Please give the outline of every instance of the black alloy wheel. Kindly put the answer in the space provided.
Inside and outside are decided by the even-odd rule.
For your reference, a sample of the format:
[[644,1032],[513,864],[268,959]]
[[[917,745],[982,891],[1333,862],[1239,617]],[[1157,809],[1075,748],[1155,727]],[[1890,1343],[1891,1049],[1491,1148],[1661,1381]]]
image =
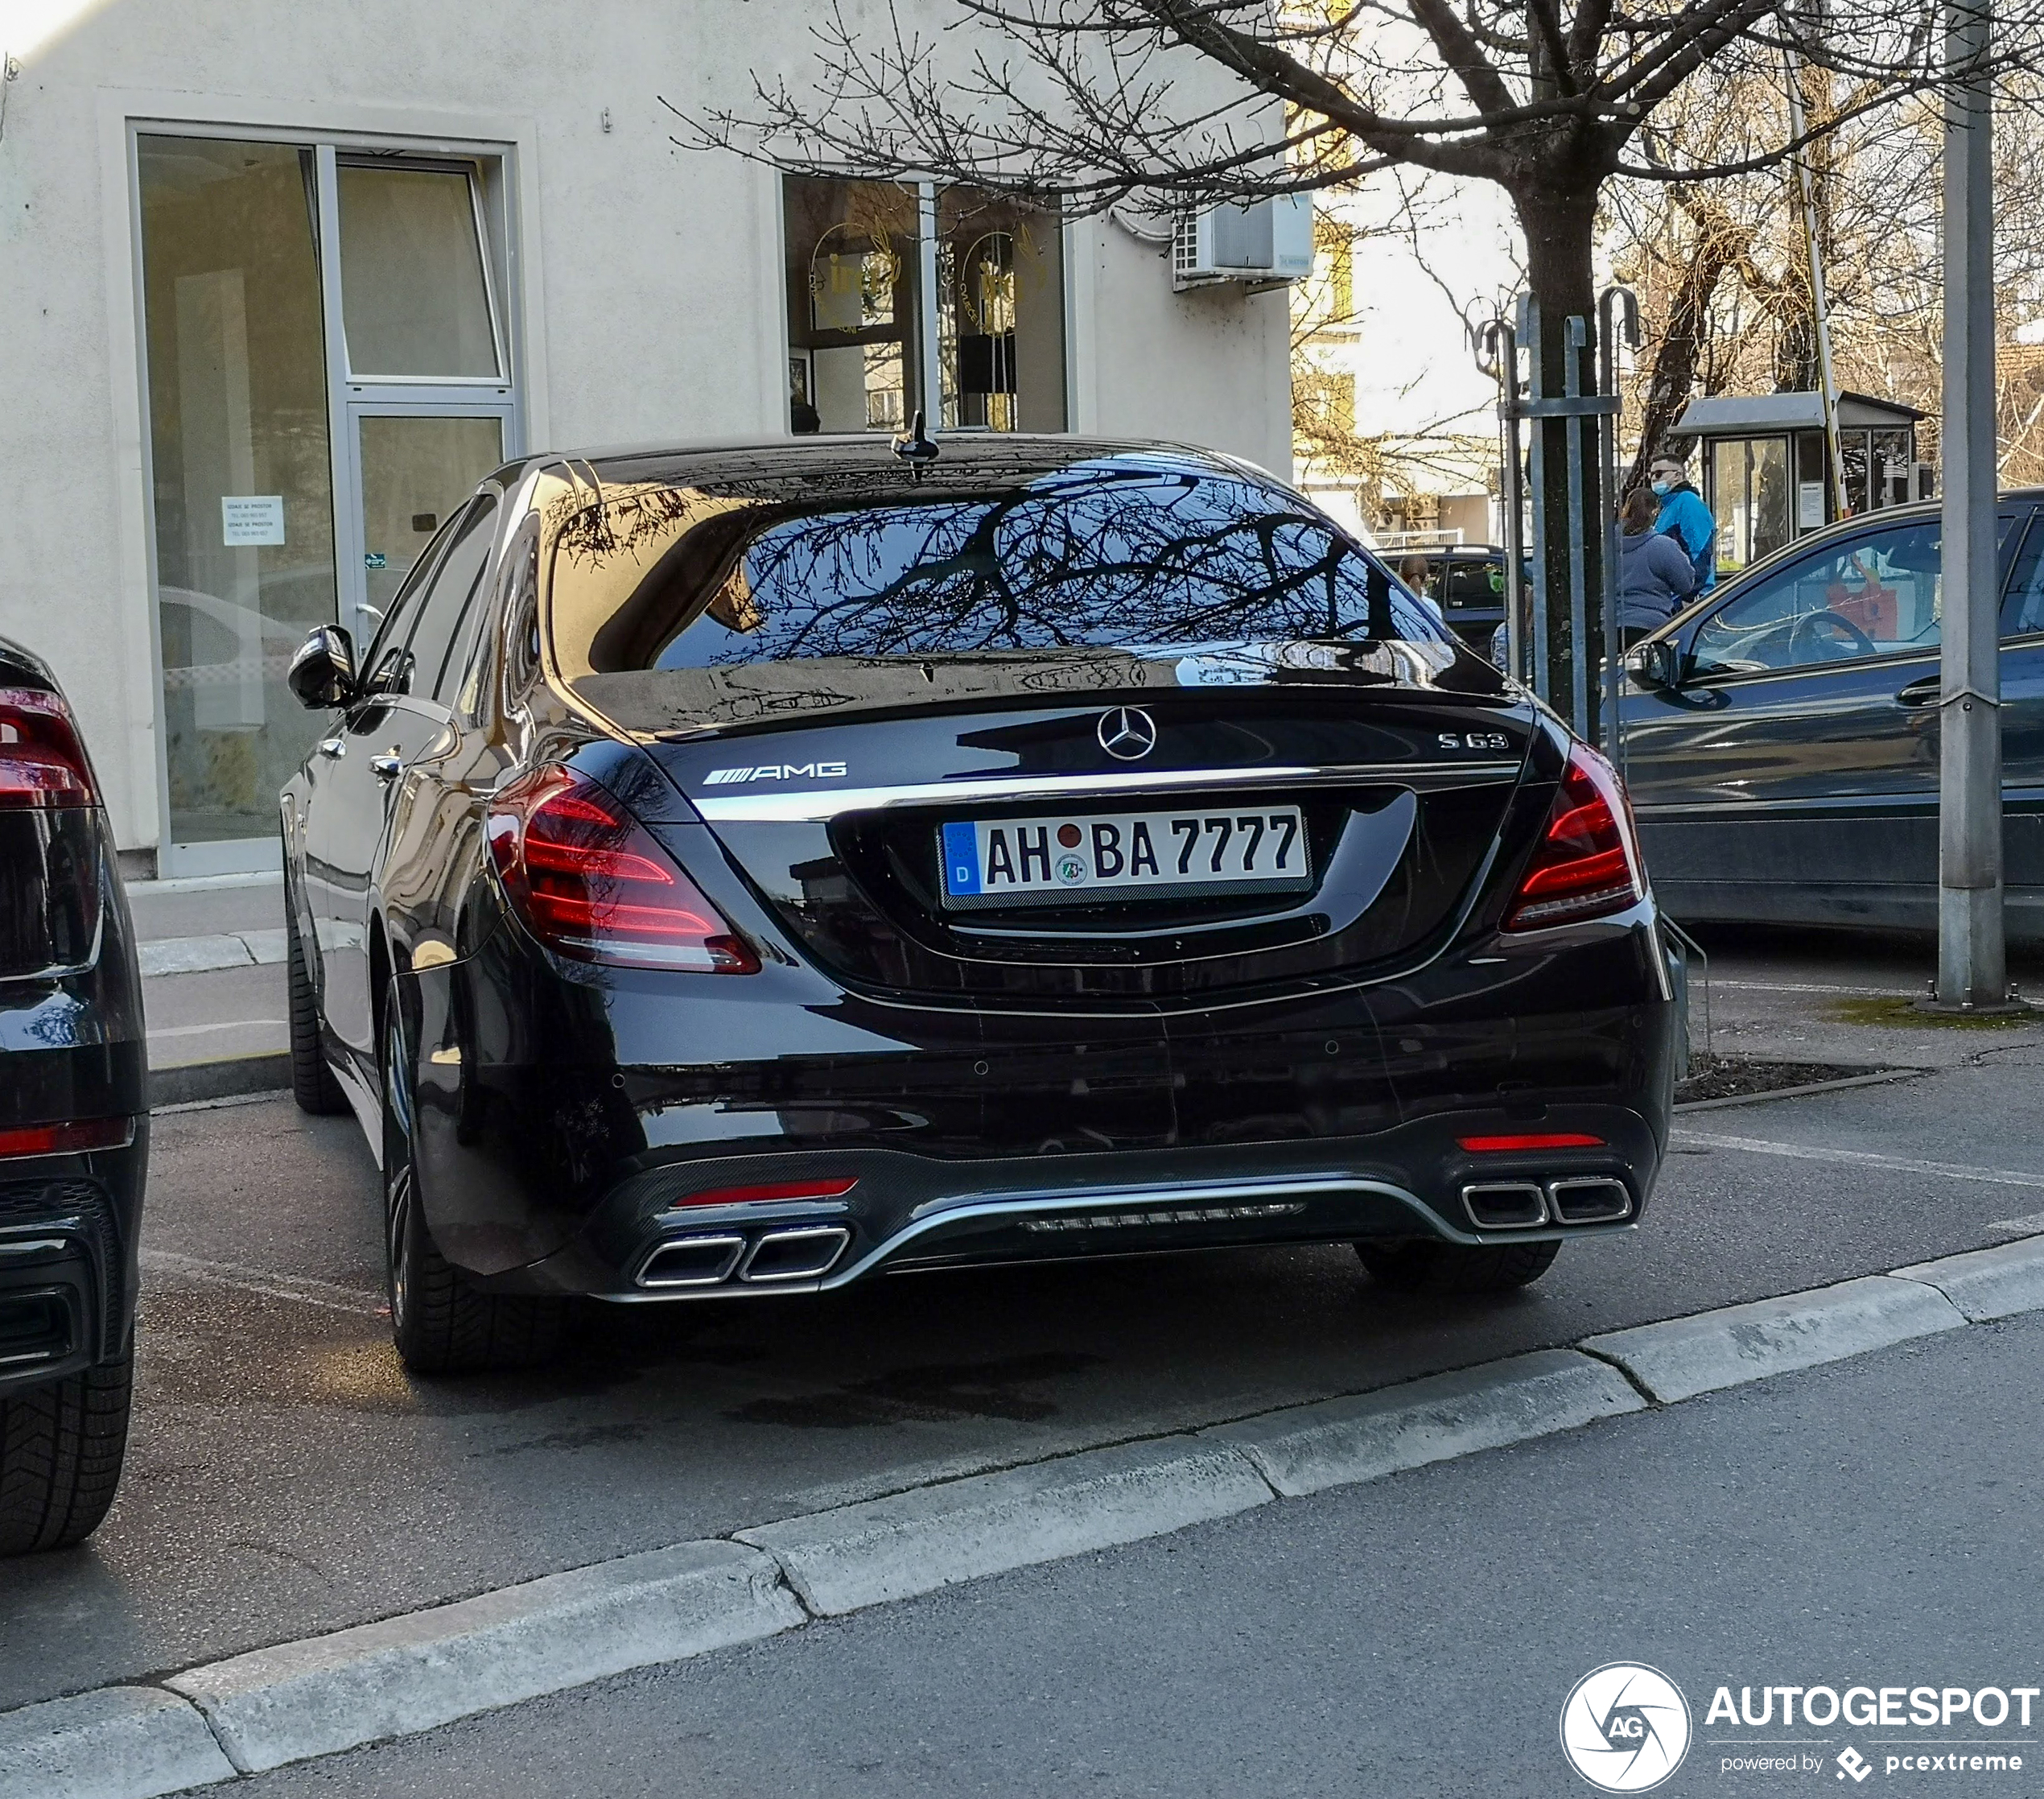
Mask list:
[[1373,1280],[1397,1292],[1438,1296],[1469,1295],[1508,1291],[1531,1283],[1552,1265],[1561,1244],[1556,1240],[1472,1246],[1424,1239],[1397,1240],[1361,1240],[1354,1244],[1358,1256]]
[[286,885],[285,899],[287,956],[288,1018],[293,1097],[299,1108],[310,1115],[337,1115],[348,1110],[346,1098],[325,1057],[320,1018],[298,926],[295,900]]
[[415,1147],[416,1118],[400,996],[394,981],[386,992],[381,1037],[381,1075],[386,1260],[393,1335],[401,1357],[409,1371],[427,1376],[531,1367],[550,1360],[560,1347],[567,1314],[567,1301],[539,1296],[491,1294],[477,1289],[439,1252],[431,1236],[418,1198]]

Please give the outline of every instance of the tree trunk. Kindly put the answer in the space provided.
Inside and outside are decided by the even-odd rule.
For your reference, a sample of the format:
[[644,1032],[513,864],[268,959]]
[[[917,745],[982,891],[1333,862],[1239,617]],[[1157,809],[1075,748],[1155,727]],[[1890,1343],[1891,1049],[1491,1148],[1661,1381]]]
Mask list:
[[1709,338],[1711,308],[1718,285],[1744,246],[1742,237],[1728,217],[1713,206],[1690,208],[1698,233],[1675,291],[1665,328],[1655,353],[1643,402],[1637,454],[1623,482],[1626,490],[1645,481],[1653,460],[1666,450],[1667,436],[1685,408],[1695,386],[1704,348]]
[[[1598,419],[1593,415],[1536,417],[1528,423],[1529,460],[1539,472],[1527,485],[1536,519],[1531,570],[1535,605],[1546,622],[1547,658],[1535,679],[1553,708],[1593,742],[1601,736],[1602,591],[1607,502]],[[1593,256],[1597,181],[1578,177],[1515,190],[1514,201],[1527,248],[1529,288],[1539,314],[1536,338],[1525,346],[1537,365],[1535,393],[1543,400],[1597,393],[1597,320]],[[1582,621],[1580,643],[1574,615],[1580,592]]]

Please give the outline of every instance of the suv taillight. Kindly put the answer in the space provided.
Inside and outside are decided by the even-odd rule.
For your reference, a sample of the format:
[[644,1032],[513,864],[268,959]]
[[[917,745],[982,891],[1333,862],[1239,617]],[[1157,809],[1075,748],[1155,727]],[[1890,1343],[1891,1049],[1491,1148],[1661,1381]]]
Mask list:
[[518,779],[492,796],[488,818],[488,840],[493,864],[512,902],[533,933],[550,949],[579,959],[719,973],[756,973],[759,959],[651,836],[603,786],[565,767],[549,764]]
[[1505,915],[1504,930],[1529,930],[1626,910],[1646,893],[1643,870],[1622,782],[1609,762],[1592,749],[1579,745],[1572,746],[1539,844]]
[[39,690],[0,687],[0,810],[84,808],[96,804],[96,794],[89,762],[65,703],[60,695]]

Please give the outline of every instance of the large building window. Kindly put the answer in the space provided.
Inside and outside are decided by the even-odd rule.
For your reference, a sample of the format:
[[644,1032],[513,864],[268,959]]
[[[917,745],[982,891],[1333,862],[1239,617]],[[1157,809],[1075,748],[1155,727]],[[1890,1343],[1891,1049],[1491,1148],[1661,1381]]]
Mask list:
[[241,866],[274,856],[278,790],[309,749],[319,721],[296,706],[282,683],[290,658],[312,624],[340,621],[364,642],[438,524],[515,446],[517,411],[485,193],[494,164],[343,153],[329,146],[144,133],[136,141],[156,574],[161,641],[167,872]]
[[789,307],[789,427],[796,432],[899,431],[917,410],[937,428],[1054,431],[1065,428],[1064,295],[1061,229],[1056,216],[973,188],[789,177],[783,184]]

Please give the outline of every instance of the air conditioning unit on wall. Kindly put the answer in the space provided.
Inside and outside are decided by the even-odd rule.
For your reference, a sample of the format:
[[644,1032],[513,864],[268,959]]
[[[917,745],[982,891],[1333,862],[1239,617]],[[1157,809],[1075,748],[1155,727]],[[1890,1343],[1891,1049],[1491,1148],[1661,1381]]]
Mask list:
[[1174,229],[1172,258],[1174,287],[1180,290],[1226,281],[1278,284],[1304,279],[1312,273],[1314,258],[1313,209],[1311,195],[1303,193],[1205,208],[1181,216]]

